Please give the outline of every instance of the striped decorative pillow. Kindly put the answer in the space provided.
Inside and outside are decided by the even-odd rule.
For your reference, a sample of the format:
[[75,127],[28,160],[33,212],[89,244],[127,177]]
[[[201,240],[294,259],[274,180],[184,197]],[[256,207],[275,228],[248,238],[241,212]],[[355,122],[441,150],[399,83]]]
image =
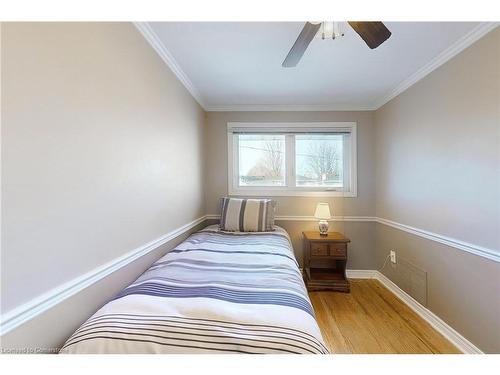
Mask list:
[[274,231],[274,210],[275,202],[269,199],[249,199],[227,198],[221,198],[221,212],[220,229],[226,231],[254,232]]

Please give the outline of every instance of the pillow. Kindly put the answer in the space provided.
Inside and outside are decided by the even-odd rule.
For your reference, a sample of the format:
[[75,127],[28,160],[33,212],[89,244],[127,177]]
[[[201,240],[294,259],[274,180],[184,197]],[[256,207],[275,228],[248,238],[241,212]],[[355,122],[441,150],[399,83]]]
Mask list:
[[268,199],[242,199],[225,197],[221,199],[221,212],[220,229],[226,231],[255,232],[274,231],[274,211],[275,201]]

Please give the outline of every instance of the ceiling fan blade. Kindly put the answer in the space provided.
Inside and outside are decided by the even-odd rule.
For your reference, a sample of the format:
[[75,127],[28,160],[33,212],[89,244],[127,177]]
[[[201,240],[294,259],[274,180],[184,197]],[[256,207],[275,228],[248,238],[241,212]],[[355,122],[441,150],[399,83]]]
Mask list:
[[348,21],[349,24],[359,35],[372,50],[376,48],[385,41],[391,36],[391,32],[387,28],[382,22],[352,22]]
[[297,39],[290,50],[282,64],[282,67],[295,67],[299,62],[308,46],[316,34],[321,25],[321,23],[314,24],[307,21]]

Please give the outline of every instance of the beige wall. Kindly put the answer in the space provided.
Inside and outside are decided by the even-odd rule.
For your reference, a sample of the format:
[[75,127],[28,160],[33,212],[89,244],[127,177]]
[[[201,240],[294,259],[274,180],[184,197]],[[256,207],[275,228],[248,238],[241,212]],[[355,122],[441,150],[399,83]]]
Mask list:
[[500,249],[499,194],[499,130],[499,28],[460,54],[381,108],[375,113],[376,129],[377,161],[376,165],[377,187],[376,212],[378,216],[493,249]]
[[72,333],[102,306],[113,298],[126,286],[134,281],[158,259],[185,239],[192,233],[205,227],[205,221],[194,228],[125,266],[61,302],[11,331],[1,336],[0,347],[5,350],[21,350],[25,348],[36,349],[43,353],[54,353],[54,349],[60,348]]
[[[375,232],[376,236],[376,267],[381,267],[389,249],[395,249],[400,262],[403,260],[427,272],[427,303],[426,307],[483,351],[490,353],[500,353],[500,270],[499,263],[432,241],[380,224],[376,224]],[[403,289],[404,281],[404,274],[399,272],[399,264],[394,267],[387,265],[382,272]]]
[[[356,121],[358,125],[358,197],[328,199],[336,216],[378,216],[494,249],[499,249],[499,160],[499,30],[489,35],[375,112],[213,112],[205,113],[131,24],[113,23],[91,24],[3,24],[1,36],[2,142],[2,313],[207,213],[218,214],[218,198],[227,194],[227,149],[226,124],[230,121]],[[397,249],[398,256],[428,272],[428,307],[483,350],[500,353],[500,301],[500,271],[497,263],[373,222],[334,222],[331,227],[350,236],[349,269],[378,269],[390,249]],[[89,315],[182,238],[180,237],[2,337],[2,346],[57,346]],[[311,216],[320,198],[279,197],[277,215]],[[317,227],[311,221],[278,221],[291,235],[298,260],[302,260],[301,231]],[[398,284],[395,270],[388,266],[383,272]],[[61,313],[68,317],[55,328],[51,326]]]
[[[312,216],[317,203],[321,201],[329,202],[333,214],[337,216],[372,216],[375,208],[375,181],[373,112],[365,111],[358,112],[208,112],[206,122],[207,141],[205,150],[207,179],[206,192],[206,205],[208,214],[219,214],[219,198],[227,195],[228,190],[227,165],[227,123],[232,121],[239,122],[319,122],[352,121],[357,122],[357,152],[358,196],[354,198],[284,197],[272,197],[278,202],[276,214],[283,216]],[[344,231],[352,240],[350,251],[353,255],[348,265],[352,268],[367,268],[370,260],[374,240],[372,227],[374,223],[332,223],[333,227]],[[299,263],[302,264],[302,246],[301,231],[315,227],[314,223],[308,222],[300,222],[280,221],[276,223],[289,231]],[[363,227],[369,228],[367,231],[359,229]]]
[[1,36],[2,68],[1,76],[2,102],[2,235],[1,274],[2,312],[6,312],[59,285],[85,273],[203,215],[205,211],[203,184],[203,148],[204,112],[133,25],[128,23],[3,23]]
[[[375,222],[348,222],[336,221],[330,223],[330,230],[334,231],[338,231],[342,233],[351,240],[348,246],[348,257],[347,268],[359,270],[366,269],[370,270],[374,269],[375,259]],[[303,240],[302,231],[318,229],[318,224],[313,221],[287,221],[277,220],[276,224],[284,228],[289,233],[294,249],[296,258],[300,265],[303,265]]]
[[368,216],[374,211],[374,154],[373,137],[374,133],[373,124],[373,113],[368,111],[361,112],[207,112],[207,123],[206,166],[208,178],[206,189],[206,201],[207,213],[212,214],[219,213],[219,198],[227,195],[227,123],[233,121],[238,122],[302,122],[353,121],[357,122],[358,152],[358,196],[354,198],[339,198],[287,197],[275,197],[278,203],[276,215],[313,216],[317,201],[329,201],[334,215]]
[[[500,129],[499,110],[500,28],[489,34],[375,112],[376,143],[376,216],[381,217],[498,251],[500,230],[499,213]],[[376,265],[380,268],[390,249],[395,249],[399,256],[427,272],[428,292],[428,308],[483,350],[489,352],[500,352],[500,267],[499,263],[377,224],[376,235]],[[383,271],[398,284],[397,278],[390,266]]]

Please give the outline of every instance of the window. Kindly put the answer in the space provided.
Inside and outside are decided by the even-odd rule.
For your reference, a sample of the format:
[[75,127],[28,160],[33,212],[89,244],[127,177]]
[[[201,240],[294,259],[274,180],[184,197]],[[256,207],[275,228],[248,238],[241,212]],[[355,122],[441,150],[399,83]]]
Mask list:
[[230,195],[307,196],[356,196],[356,123],[228,123],[228,189]]
[[295,176],[296,186],[313,187],[320,187],[343,188],[343,135],[335,134],[315,134],[313,135],[295,135],[295,159],[296,171]]
[[285,175],[285,135],[261,134],[242,134],[238,136],[238,164],[239,186],[286,186]]

